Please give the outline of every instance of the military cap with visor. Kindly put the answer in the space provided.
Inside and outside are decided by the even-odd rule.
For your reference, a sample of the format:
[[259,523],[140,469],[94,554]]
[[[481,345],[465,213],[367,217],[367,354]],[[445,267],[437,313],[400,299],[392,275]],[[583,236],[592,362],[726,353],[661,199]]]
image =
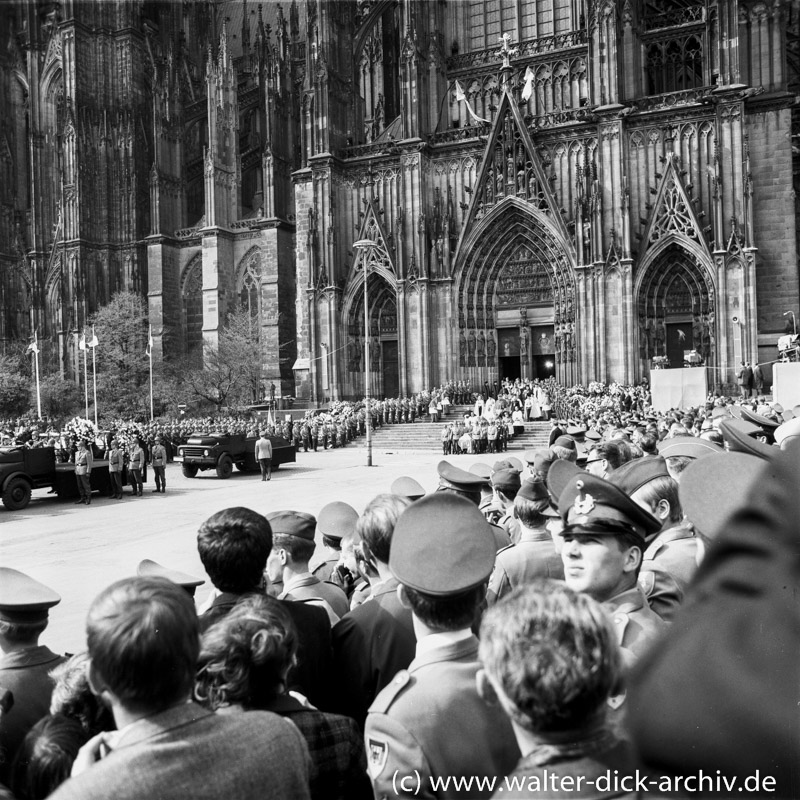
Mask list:
[[587,473],[571,477],[559,497],[558,508],[565,525],[562,535],[570,533],[588,533],[596,535],[614,535],[632,533],[643,541],[649,536],[659,531],[662,523],[637,504],[623,491],[606,480]]
[[476,505],[461,497],[447,492],[440,492],[426,496],[406,508],[399,517],[393,532],[389,566],[393,574],[400,583],[424,594],[435,596],[459,595],[487,581],[494,567],[496,548],[495,537],[489,524]]

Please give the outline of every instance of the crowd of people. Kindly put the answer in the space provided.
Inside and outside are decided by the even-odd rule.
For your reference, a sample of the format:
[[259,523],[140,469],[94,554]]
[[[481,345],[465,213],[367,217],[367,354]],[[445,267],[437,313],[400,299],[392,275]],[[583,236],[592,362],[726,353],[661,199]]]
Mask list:
[[[337,500],[314,516],[299,508],[259,514],[245,507],[225,508],[197,524],[197,552],[214,591],[200,607],[192,599],[203,579],[143,560],[136,575],[103,590],[87,611],[87,652],[65,657],[46,648],[48,611],[61,600],[57,591],[6,565],[0,568],[0,687],[8,692],[0,721],[0,781],[8,798],[230,798],[505,797],[563,797],[718,796],[800,797],[798,552],[800,408],[710,400],[703,407],[662,415],[651,414],[646,387],[566,390],[549,383],[542,388],[555,411],[548,447],[461,467],[443,459],[437,466],[438,490],[429,494],[408,475],[357,509]],[[543,410],[536,383],[517,382],[490,390],[473,416],[491,425],[499,414],[524,413],[528,396]]]

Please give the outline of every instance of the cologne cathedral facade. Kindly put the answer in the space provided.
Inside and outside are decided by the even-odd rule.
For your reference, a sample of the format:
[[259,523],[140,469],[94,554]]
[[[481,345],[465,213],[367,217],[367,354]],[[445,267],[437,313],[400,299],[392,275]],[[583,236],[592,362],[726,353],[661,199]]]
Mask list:
[[681,366],[690,350],[699,354],[715,385],[730,384],[739,361],[772,361],[789,310],[800,315],[798,276],[800,212],[800,2],[793,0],[299,0],[7,0],[0,9],[0,344],[38,335],[66,375],[75,372],[79,333],[92,314],[122,288],[147,297],[155,357],[191,363],[213,346],[230,312],[244,306],[253,317],[266,383],[308,400],[361,396],[368,359],[372,393],[396,397],[463,377],[478,385],[505,377],[555,376],[561,383],[642,380],[659,359]]

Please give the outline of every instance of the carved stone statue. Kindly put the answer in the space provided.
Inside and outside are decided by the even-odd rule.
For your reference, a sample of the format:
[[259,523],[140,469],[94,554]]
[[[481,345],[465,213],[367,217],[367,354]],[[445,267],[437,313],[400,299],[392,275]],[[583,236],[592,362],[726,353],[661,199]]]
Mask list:
[[480,331],[477,338],[477,356],[479,361],[485,359],[485,337],[483,331]]
[[487,351],[487,355],[490,360],[495,358],[496,352],[496,344],[493,332],[490,331],[487,335],[486,344]]
[[527,357],[528,351],[528,347],[529,329],[526,327],[520,327],[520,357]]
[[461,367],[466,367],[467,359],[467,343],[465,335],[463,329],[461,329],[459,337],[459,362]]

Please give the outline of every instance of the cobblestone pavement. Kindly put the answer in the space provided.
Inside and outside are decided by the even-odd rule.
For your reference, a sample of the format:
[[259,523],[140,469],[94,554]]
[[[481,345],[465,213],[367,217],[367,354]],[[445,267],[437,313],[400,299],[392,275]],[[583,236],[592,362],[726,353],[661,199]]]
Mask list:
[[[147,557],[176,569],[205,577],[196,549],[196,530],[207,517],[222,508],[243,505],[263,513],[281,509],[298,509],[315,514],[327,503],[338,499],[352,504],[359,512],[376,493],[388,492],[393,480],[402,475],[413,475],[428,491],[437,486],[436,465],[442,456],[434,452],[373,452],[373,468],[366,467],[366,448],[352,445],[347,448],[314,453],[298,453],[296,464],[286,465],[274,472],[271,482],[262,483],[258,474],[235,472],[229,480],[219,480],[213,472],[200,473],[196,479],[184,478],[177,463],[167,467],[167,493],[155,495],[151,470],[141,499],[127,493],[121,502],[95,495],[90,507],[63,502],[43,490],[36,490],[30,505],[24,511],[10,512],[0,504],[0,564],[22,570],[55,589],[62,597],[62,603],[51,611],[51,623],[41,641],[57,651],[75,652],[83,648],[85,612],[97,593],[114,580],[134,574],[140,560]],[[464,468],[477,461],[497,457],[456,456],[449,459]],[[199,587],[197,601],[204,602],[210,583]]]

